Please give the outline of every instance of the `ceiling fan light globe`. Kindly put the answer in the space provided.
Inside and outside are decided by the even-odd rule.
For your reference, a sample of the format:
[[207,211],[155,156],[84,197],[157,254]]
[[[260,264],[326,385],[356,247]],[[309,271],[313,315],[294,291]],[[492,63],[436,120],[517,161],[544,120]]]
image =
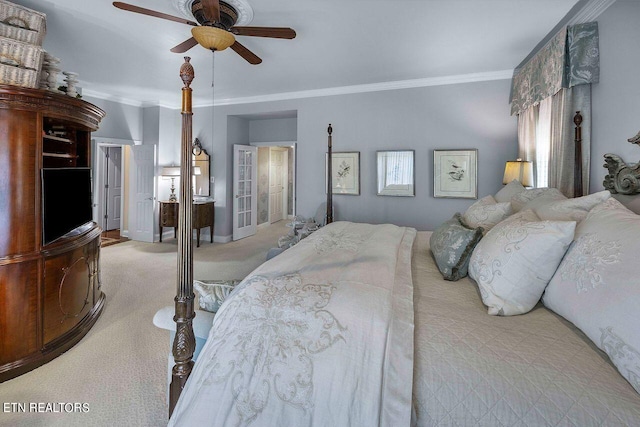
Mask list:
[[199,44],[205,48],[217,51],[221,51],[231,46],[235,41],[234,35],[228,31],[220,28],[208,26],[193,27],[191,31],[193,36]]

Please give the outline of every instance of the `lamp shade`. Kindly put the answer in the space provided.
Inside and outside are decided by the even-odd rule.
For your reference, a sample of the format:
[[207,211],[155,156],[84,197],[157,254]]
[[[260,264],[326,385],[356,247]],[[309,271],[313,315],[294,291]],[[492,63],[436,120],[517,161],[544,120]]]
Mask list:
[[229,47],[236,42],[233,34],[223,29],[210,26],[198,26],[191,29],[191,31],[193,36],[199,44],[208,49],[217,51],[221,51]]
[[178,166],[166,166],[162,168],[161,174],[162,176],[171,177],[175,177],[180,176],[180,167]]
[[506,164],[503,180],[503,184],[507,184],[514,180],[519,181],[524,187],[531,187],[534,185],[533,174],[533,161],[523,161],[521,158],[514,161],[507,161]]

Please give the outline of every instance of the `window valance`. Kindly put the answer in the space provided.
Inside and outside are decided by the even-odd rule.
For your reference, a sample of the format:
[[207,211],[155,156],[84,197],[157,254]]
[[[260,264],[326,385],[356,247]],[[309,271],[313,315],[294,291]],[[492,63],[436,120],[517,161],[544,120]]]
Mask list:
[[597,21],[565,27],[554,36],[526,63],[520,68],[515,70],[512,81],[511,100],[511,114],[518,114],[546,98],[555,94],[562,88],[569,88],[580,84],[595,83],[599,81],[599,39]]

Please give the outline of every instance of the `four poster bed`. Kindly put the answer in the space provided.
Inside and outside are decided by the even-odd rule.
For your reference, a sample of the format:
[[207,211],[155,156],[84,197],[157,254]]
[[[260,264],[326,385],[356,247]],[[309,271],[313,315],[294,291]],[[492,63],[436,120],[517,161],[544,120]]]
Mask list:
[[[213,318],[213,324],[194,368],[192,360],[194,349],[191,236],[187,232],[179,242],[179,275],[175,317],[177,325],[173,349],[175,362],[170,390],[170,426],[333,426],[528,425],[640,425],[640,396],[634,389],[633,375],[624,378],[588,334],[539,303],[529,313],[509,317],[488,315],[475,282],[467,277],[455,282],[444,280],[431,254],[430,233],[389,224],[375,225],[332,221],[331,190],[327,197],[327,225],[256,269],[235,288]],[[183,98],[183,159],[190,159],[190,81],[194,72],[185,64]],[[191,200],[190,185],[182,185],[180,206],[188,206]],[[180,230],[190,230],[188,209],[180,213]],[[190,176],[190,161],[181,161],[184,176]],[[632,351],[619,347],[633,366]],[[329,156],[331,160],[331,130],[329,126]]]

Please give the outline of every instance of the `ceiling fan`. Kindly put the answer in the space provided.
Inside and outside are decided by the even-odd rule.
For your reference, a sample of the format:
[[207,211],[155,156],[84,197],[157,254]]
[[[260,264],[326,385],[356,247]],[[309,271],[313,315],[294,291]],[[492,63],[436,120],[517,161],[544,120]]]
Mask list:
[[117,1],[112,3],[116,8],[185,24],[192,26],[192,37],[172,48],[170,52],[183,53],[198,44],[215,51],[220,51],[229,47],[251,64],[256,65],[262,62],[260,58],[236,40],[234,36],[248,36],[272,38],[291,39],[295,38],[296,33],[292,28],[281,27],[234,26],[238,19],[238,13],[233,6],[223,0],[192,0],[191,11],[197,22],[156,11]]

